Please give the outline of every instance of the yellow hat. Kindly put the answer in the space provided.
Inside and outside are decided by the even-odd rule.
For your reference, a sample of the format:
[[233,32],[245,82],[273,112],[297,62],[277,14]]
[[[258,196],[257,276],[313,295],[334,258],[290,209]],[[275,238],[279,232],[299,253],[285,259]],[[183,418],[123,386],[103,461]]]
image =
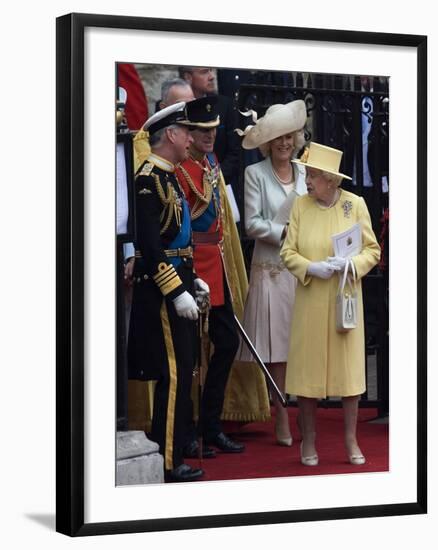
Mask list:
[[311,167],[317,169],[351,180],[352,178],[339,172],[339,168],[341,163],[343,152],[339,150],[320,144],[311,141],[309,147],[306,147],[304,153],[299,160],[291,160],[295,163],[307,167]]

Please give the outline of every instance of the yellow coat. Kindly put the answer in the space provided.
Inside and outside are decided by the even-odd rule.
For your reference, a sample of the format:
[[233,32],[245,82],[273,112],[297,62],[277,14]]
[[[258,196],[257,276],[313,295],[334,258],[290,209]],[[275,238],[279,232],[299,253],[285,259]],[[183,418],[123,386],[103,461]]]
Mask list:
[[[305,195],[296,199],[291,213],[289,229],[280,254],[286,266],[298,280],[291,327],[291,336],[286,376],[286,392],[290,394],[321,399],[330,396],[348,396],[359,395],[365,391],[365,355],[361,279],[379,262],[380,249],[372,228],[369,214],[364,199],[341,189],[340,198],[332,208],[323,209],[311,196]],[[307,269],[310,262],[320,261],[334,255],[331,239],[332,235],[346,230],[359,221],[362,226],[362,252],[353,258],[357,274],[358,313],[357,328],[345,333],[337,333],[335,313],[338,277],[335,273],[328,281],[307,275]]]

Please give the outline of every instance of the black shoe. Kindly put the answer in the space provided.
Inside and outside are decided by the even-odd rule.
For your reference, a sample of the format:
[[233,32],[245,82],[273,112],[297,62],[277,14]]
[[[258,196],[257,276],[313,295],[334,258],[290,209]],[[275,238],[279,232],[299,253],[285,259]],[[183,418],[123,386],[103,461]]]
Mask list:
[[[194,440],[185,446],[183,450],[183,454],[184,458],[199,458],[199,446],[198,441]],[[216,457],[216,452],[204,444],[203,443],[202,457],[207,459]]]
[[182,463],[177,467],[165,473],[165,482],[184,482],[193,481],[198,479],[204,475],[203,470],[199,469],[192,469],[188,464]]
[[222,432],[213,437],[208,439],[206,443],[213,445],[219,449],[223,452],[228,453],[238,453],[242,452],[245,448],[243,444],[238,443],[230,439],[227,435]]

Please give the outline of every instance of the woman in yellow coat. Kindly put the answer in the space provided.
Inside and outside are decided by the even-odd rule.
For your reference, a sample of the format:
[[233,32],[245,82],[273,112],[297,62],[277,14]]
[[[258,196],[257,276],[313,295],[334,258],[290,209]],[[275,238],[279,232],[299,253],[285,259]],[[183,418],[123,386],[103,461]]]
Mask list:
[[[338,172],[343,152],[312,142],[300,161],[293,161],[306,166],[306,182],[308,194],[296,199],[291,214],[287,235],[281,251],[281,258],[286,266],[298,280],[291,329],[291,337],[286,376],[286,392],[298,396],[299,422],[302,434],[301,463],[310,466],[319,464],[315,444],[315,426],[317,399],[329,396],[339,396],[343,397],[345,446],[349,460],[352,464],[363,464],[365,459],[357,443],[356,434],[358,404],[360,396],[365,390],[365,369],[363,312],[361,280],[379,261],[380,249],[373,232],[368,211],[363,198],[343,190],[339,186],[343,178],[351,179]],[[334,256],[331,236],[353,227],[359,221],[362,232],[362,251],[352,258],[357,276],[357,327],[347,332],[338,332],[336,326],[336,298],[339,281],[337,272],[343,273],[346,259]]]

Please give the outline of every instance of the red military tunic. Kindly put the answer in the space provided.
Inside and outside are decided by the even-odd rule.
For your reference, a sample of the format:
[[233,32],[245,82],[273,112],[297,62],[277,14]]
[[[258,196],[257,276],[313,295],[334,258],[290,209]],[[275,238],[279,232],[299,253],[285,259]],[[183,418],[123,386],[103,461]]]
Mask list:
[[194,265],[197,275],[210,286],[210,301],[212,306],[219,306],[224,304],[224,271],[222,255],[222,245],[223,233],[219,189],[219,179],[220,169],[215,156],[214,159],[216,164],[212,167],[206,155],[198,161],[190,157],[175,168],[177,178],[185,194],[191,210],[194,251]]

